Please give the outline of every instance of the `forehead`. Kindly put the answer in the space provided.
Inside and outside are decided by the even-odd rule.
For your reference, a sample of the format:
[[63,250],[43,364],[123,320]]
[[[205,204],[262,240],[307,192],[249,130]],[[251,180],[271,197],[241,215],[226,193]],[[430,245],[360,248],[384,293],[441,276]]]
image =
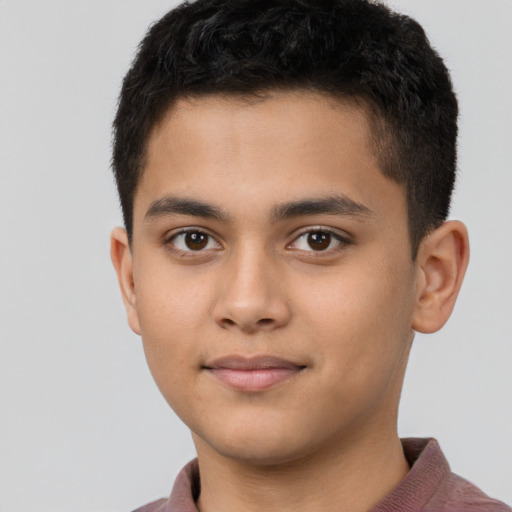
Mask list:
[[166,195],[190,196],[212,203],[223,202],[222,206],[251,209],[254,214],[260,210],[268,210],[278,204],[315,196],[330,196],[342,194],[361,204],[372,203],[378,209],[385,209],[386,196],[382,191],[390,188],[403,204],[403,191],[401,187],[384,176],[380,170],[371,144],[372,136],[369,121],[364,109],[353,102],[341,101],[322,94],[290,91],[270,93],[261,98],[216,95],[177,100],[153,131],[148,141],[146,164],[135,199],[135,217],[143,214],[150,202]]
[[257,96],[218,94],[177,99],[171,106],[162,120],[153,130],[148,141],[148,158],[155,157],[155,150],[160,151],[162,142],[168,145],[170,135],[177,136],[175,146],[182,146],[188,142],[185,138],[192,136],[194,144],[201,143],[205,149],[213,145],[219,150],[219,142],[226,151],[233,150],[235,142],[241,144],[248,143],[252,146],[268,143],[269,139],[276,141],[283,146],[296,143],[301,139],[308,142],[309,149],[328,144],[335,139],[338,144],[344,141],[338,137],[338,131],[331,128],[348,128],[361,143],[366,143],[368,152],[371,153],[372,134],[368,117],[364,108],[365,104],[354,99],[340,100],[326,94],[301,90],[291,91],[267,91]]

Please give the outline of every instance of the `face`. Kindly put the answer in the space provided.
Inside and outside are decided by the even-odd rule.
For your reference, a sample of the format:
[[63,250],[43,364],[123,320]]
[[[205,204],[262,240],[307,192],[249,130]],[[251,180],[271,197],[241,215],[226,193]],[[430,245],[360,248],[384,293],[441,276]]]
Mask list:
[[359,108],[314,94],[292,92],[271,94],[266,100],[252,101],[212,97],[179,101],[152,133],[148,145],[147,164],[135,195],[133,247],[123,258],[132,278],[126,298],[131,328],[141,334],[149,367],[165,399],[193,432],[196,442],[223,456],[265,464],[289,461],[338,446],[357,436],[371,436],[396,427],[396,409],[413,331],[411,325],[417,276],[408,238],[406,198],[402,187],[382,175],[369,144],[369,127],[364,113]]

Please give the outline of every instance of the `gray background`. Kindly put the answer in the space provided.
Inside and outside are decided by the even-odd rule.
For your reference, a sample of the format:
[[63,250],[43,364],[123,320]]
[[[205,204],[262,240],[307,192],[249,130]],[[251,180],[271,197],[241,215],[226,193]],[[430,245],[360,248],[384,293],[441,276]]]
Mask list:
[[[189,435],[161,398],[148,373],[139,339],[128,329],[107,249],[110,228],[122,222],[109,169],[111,124],[120,82],[148,25],[175,4],[164,0],[126,1],[0,0],[0,466],[0,512],[126,511],[169,492],[176,472],[194,454]],[[512,422],[511,257],[512,251],[511,52],[512,1],[400,0],[392,4],[420,20],[452,71],[461,106],[459,180],[452,217],[464,219],[471,233],[472,255],[469,272],[453,317],[442,332],[429,336],[417,336],[405,384],[399,426],[401,436],[434,436],[439,440],[454,469],[492,495],[512,503]]]

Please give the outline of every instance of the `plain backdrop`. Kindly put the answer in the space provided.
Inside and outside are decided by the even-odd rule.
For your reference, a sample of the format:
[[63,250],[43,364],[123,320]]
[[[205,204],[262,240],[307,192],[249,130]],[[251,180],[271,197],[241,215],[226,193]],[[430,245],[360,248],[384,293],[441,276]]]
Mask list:
[[[145,364],[140,339],[129,330],[108,253],[110,228],[122,222],[109,166],[111,128],[120,82],[148,25],[176,4],[165,0],[0,0],[0,512],[125,512],[170,492],[175,474],[195,454],[189,434],[158,393]],[[472,255],[468,274],[452,319],[439,334],[416,337],[403,393],[399,429],[401,436],[434,436],[440,441],[454,471],[473,481],[492,496],[512,503],[512,405],[511,265],[512,243],[512,85],[512,0],[396,0],[391,3],[420,21],[451,70],[461,107],[459,178],[451,217],[466,221],[471,235]]]

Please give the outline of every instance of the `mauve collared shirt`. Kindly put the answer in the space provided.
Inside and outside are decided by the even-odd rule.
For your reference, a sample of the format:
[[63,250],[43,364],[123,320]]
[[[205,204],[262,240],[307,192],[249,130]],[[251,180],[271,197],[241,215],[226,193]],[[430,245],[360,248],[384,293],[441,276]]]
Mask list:
[[[368,512],[512,512],[511,508],[505,504],[489,497],[471,483],[451,472],[449,465],[436,440],[430,439],[409,438],[402,440],[405,455],[411,468],[404,480],[385,498]],[[194,459],[183,468],[176,478],[170,498],[157,500],[133,512],[198,512],[194,499],[199,493],[200,486],[197,459]]]

